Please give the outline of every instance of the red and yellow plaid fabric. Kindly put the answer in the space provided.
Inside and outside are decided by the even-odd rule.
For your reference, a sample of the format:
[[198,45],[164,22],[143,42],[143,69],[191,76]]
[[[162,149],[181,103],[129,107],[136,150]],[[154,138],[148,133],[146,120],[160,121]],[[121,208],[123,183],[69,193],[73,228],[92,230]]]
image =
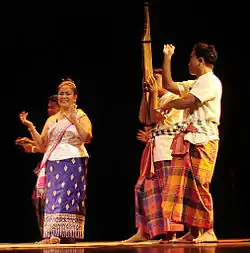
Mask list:
[[[152,238],[158,235],[165,234],[170,231],[183,231],[185,227],[181,224],[178,224],[173,222],[165,217],[164,217],[162,209],[162,203],[165,203],[165,196],[164,194],[168,176],[169,176],[170,161],[160,161],[154,163],[155,172],[152,177],[148,177],[148,173],[145,173],[145,171],[141,171],[141,175],[135,187],[135,199],[136,227],[140,227],[142,231],[149,234],[150,238]],[[150,153],[149,149],[144,149],[149,151]]]
[[180,222],[189,225],[201,228],[212,228],[214,223],[213,210],[213,201],[209,189],[213,174],[217,156],[218,148],[218,141],[210,141],[205,145],[196,145],[190,144],[189,152],[185,156],[178,155],[173,157],[169,171],[166,186],[164,190],[164,195],[165,197],[162,204],[164,217],[176,222]]
[[148,141],[143,151],[141,159],[140,168],[140,178],[149,177],[153,176],[154,172],[155,172],[153,156],[154,141],[150,141],[152,140]]

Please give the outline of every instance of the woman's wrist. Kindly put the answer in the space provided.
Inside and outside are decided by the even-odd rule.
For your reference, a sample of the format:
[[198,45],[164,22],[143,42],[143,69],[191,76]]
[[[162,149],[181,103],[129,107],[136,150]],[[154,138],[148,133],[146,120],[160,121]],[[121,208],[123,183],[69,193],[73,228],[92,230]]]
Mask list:
[[80,123],[79,120],[77,120],[73,123],[71,123],[75,126]]

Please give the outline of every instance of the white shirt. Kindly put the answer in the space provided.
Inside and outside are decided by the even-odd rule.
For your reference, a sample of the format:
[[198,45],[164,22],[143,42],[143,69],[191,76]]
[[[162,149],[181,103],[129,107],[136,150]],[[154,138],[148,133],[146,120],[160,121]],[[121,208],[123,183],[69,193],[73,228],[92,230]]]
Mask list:
[[[154,162],[159,161],[167,160],[171,160],[172,156],[171,155],[172,151],[170,148],[171,145],[174,137],[174,135],[170,135],[166,134],[167,135],[163,135],[155,136],[154,139],[155,144],[154,147],[153,152]],[[167,116],[167,118],[162,122],[158,122],[154,128],[154,130],[157,130],[172,129],[175,123],[177,122],[181,122],[183,118],[183,111],[181,110],[177,110],[173,109]],[[172,100],[180,97],[170,92],[169,92],[160,97],[159,102],[159,104],[158,102],[159,107],[166,103],[167,103]]]
[[190,81],[180,82],[178,84],[181,95],[186,95],[189,93],[193,94],[200,102],[196,107],[185,110],[184,114],[184,118],[190,122],[198,129],[198,133],[190,133],[186,134],[185,139],[189,141],[194,144],[205,144],[209,140],[219,140],[218,126],[220,122],[221,110],[222,86],[221,82],[217,76],[213,72],[209,72],[204,74],[194,81],[195,80]]
[[[88,154],[83,142],[82,141],[75,126],[73,125],[72,125],[68,127],[61,140],[54,150],[49,158],[49,160],[59,160],[76,157],[88,157]],[[48,150],[51,148],[56,141],[57,138],[54,136],[57,136],[57,129],[56,127],[54,131],[51,135],[51,129],[55,126],[53,124],[49,126],[49,133],[51,136],[48,146]],[[58,121],[58,123],[54,123],[59,125],[61,122],[59,121],[65,121],[66,123],[67,119],[63,119]],[[58,129],[59,132],[61,130],[59,129]]]

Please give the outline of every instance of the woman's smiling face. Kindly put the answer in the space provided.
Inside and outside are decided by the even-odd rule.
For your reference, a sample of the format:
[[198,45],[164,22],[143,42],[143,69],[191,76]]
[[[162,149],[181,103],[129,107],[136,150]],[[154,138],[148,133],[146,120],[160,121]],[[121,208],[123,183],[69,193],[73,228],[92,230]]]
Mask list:
[[68,108],[72,106],[73,105],[75,105],[77,96],[74,94],[74,90],[69,86],[68,85],[64,85],[59,89],[58,94],[58,102],[60,106],[61,107]]

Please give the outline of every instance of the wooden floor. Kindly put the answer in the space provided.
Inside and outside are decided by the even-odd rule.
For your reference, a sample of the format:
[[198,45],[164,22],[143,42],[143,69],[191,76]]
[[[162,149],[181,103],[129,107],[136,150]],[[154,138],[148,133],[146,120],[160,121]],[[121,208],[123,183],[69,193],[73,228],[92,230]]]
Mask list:
[[121,242],[81,242],[74,244],[43,244],[45,245],[34,243],[18,243],[14,244],[8,243],[0,243],[0,251],[5,252],[12,252],[20,251],[33,253],[246,253],[250,253],[250,239],[227,239],[225,240],[220,240],[216,243],[184,243],[178,243],[160,244],[156,241],[151,241],[139,243],[135,243],[125,244]]

